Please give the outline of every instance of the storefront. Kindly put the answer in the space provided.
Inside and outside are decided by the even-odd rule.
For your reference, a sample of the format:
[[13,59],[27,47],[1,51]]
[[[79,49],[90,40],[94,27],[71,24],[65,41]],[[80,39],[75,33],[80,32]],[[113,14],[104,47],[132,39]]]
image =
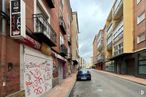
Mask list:
[[132,76],[133,72],[131,69],[133,69],[135,65],[134,66],[134,62],[131,61],[134,59],[132,55],[132,53],[125,53],[115,56],[109,60],[114,61],[114,72],[118,74],[131,74]]
[[111,72],[115,72],[114,61],[106,61],[105,64],[105,70]]
[[105,65],[104,62],[100,62],[96,64],[96,69],[99,70],[104,70],[105,69]]
[[54,65],[53,63],[53,87],[59,83],[61,83],[63,80],[64,79],[66,78],[67,72],[67,59],[66,59],[57,53],[58,52],[52,51],[53,61]]
[[137,52],[134,54],[135,60],[135,68],[136,66],[135,72],[136,76],[144,78],[146,78],[146,50],[142,50],[142,51]]
[[53,71],[53,60],[51,54],[51,49],[44,43],[40,43],[31,37],[33,36],[29,33],[31,32],[27,32],[27,34],[25,38],[19,39],[20,44],[21,42],[20,49],[20,76],[20,86],[21,90],[25,90],[25,97],[38,97],[49,91],[52,87]]
[[28,97],[37,97],[43,94],[48,91],[52,88],[52,77],[53,63],[52,58],[41,53],[41,52],[26,46],[23,46],[24,52],[25,53],[21,54],[21,58],[24,57],[23,64],[24,62],[24,71],[23,69],[24,77],[24,82],[25,96]]

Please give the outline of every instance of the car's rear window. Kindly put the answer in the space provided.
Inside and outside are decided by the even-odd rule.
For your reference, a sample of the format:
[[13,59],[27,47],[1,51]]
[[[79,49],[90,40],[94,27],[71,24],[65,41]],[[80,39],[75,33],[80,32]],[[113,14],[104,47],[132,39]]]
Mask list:
[[79,73],[82,74],[89,73],[89,71],[87,70],[80,70]]

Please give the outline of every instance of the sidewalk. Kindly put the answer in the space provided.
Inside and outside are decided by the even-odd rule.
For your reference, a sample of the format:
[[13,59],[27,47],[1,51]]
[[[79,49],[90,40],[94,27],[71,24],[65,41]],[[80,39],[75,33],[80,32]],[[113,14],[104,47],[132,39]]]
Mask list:
[[139,84],[146,85],[146,79],[139,78],[134,76],[126,75],[115,74],[110,72],[103,71],[97,70],[99,72],[111,75],[121,78],[131,81],[132,81]]
[[61,84],[56,86],[47,93],[46,93],[42,96],[40,97],[68,97],[76,81],[76,73],[73,74],[64,80]]

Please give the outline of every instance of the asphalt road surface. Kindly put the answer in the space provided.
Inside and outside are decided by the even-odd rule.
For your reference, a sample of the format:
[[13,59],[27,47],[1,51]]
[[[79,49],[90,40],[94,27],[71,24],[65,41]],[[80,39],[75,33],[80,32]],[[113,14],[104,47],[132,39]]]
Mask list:
[[99,72],[95,70],[90,70],[92,78],[92,80],[90,81],[77,81],[74,88],[73,89],[70,95],[70,97],[146,97],[146,86],[141,85],[130,81],[119,78],[114,76]]

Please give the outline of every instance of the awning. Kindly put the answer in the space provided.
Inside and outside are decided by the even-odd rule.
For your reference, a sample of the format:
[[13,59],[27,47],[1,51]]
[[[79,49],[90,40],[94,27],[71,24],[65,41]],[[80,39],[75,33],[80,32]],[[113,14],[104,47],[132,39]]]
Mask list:
[[55,56],[57,58],[66,62],[67,60],[65,58],[53,51],[52,52]]
[[110,60],[112,61],[113,60],[126,56],[131,54],[133,53],[123,53],[121,54],[120,54],[109,59]]

